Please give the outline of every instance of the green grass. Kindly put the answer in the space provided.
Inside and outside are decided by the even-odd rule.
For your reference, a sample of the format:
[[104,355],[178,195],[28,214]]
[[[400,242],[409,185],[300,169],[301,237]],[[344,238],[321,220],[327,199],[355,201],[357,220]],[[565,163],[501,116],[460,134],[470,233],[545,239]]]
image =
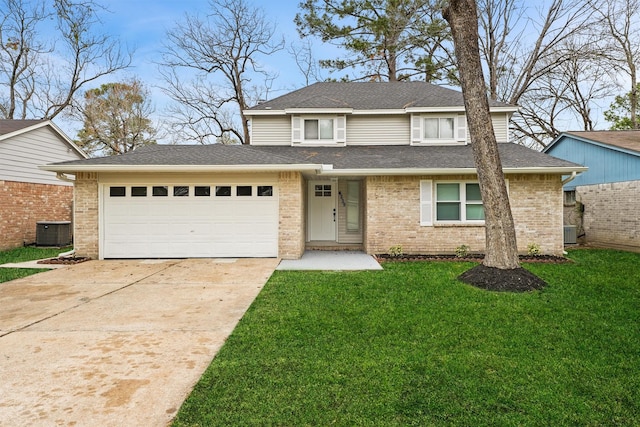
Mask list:
[[601,250],[579,250],[569,253],[575,263],[524,265],[550,284],[542,291],[520,294],[482,291],[459,282],[454,278],[474,264],[437,262],[387,263],[383,272],[275,272],[184,404],[173,424],[177,426],[252,425],[304,426],[329,425],[403,426],[407,425],[464,426],[627,426],[640,424],[640,254]]
[[[25,261],[37,260],[46,258],[55,257],[62,252],[68,251],[71,248],[51,248],[29,247],[22,247],[14,249],[0,252],[0,264],[24,262]],[[7,268],[0,268],[0,283],[9,281],[34,274],[44,271],[43,269],[8,268]]]

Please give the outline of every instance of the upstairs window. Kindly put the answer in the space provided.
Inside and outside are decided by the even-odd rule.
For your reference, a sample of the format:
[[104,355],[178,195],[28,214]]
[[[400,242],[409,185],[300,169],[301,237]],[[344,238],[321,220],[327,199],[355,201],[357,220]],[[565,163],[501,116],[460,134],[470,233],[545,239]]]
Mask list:
[[304,137],[305,141],[326,140],[334,140],[334,123],[333,119],[304,119]]
[[450,140],[454,139],[454,118],[425,118],[423,128],[424,130],[423,135],[423,139],[427,140],[432,139],[437,139]]
[[294,115],[292,118],[292,143],[297,144],[328,144],[344,143],[346,139],[346,118],[344,115],[332,116],[300,116]]
[[414,114],[411,119],[412,133],[412,144],[462,144],[466,143],[466,119],[464,114]]

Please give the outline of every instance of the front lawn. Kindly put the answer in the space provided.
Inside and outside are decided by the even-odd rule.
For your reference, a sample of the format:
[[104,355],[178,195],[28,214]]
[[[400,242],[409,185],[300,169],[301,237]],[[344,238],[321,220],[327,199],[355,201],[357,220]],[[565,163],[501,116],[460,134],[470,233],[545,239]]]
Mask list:
[[485,291],[460,283],[454,278],[475,264],[452,262],[386,263],[382,272],[275,272],[176,416],[174,426],[249,425],[313,426],[318,425],[424,425],[489,426],[640,425],[640,254],[603,250],[577,250],[569,253],[575,264],[524,264],[549,284],[544,290],[530,293],[502,293]]
[[[23,247],[0,252],[0,265],[8,263],[16,263],[47,258],[52,258],[63,252],[67,251],[71,248],[53,248],[31,247]],[[12,280],[45,271],[46,270],[40,269],[10,268],[0,268],[0,283]]]

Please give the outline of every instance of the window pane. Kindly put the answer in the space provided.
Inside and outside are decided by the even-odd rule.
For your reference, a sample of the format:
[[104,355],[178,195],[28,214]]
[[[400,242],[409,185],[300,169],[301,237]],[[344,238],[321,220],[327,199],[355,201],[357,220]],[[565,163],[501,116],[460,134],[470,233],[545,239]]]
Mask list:
[[257,189],[257,195],[263,197],[273,196],[273,190],[272,186],[258,186]]
[[454,118],[444,118],[440,120],[440,133],[439,137],[442,139],[454,139]]
[[237,186],[236,196],[251,196],[252,194],[252,187],[250,186]]
[[329,140],[333,140],[334,138],[333,125],[333,119],[322,119],[324,120],[319,120],[319,129],[320,139]]
[[304,123],[304,139],[307,140],[317,140],[319,136],[318,129],[318,120],[305,120]]
[[173,189],[173,195],[176,197],[185,197],[189,195],[189,187],[187,186],[174,186]]
[[195,186],[194,191],[195,196],[199,197],[202,196],[210,196],[210,187],[208,186]]
[[131,187],[131,196],[134,197],[146,197],[147,195],[147,187],[145,186],[146,187],[134,186],[136,187]]
[[483,206],[480,204],[468,204],[470,205],[466,205],[466,219],[469,220],[483,220],[485,219]]
[[158,197],[158,196],[162,197],[164,196],[168,196],[168,187],[166,186],[154,186],[152,189],[152,194],[154,197]]
[[442,203],[438,202],[437,205],[437,220],[444,221],[449,220],[453,220],[460,221],[460,203],[456,203],[450,202]]
[[438,128],[439,126],[439,120],[436,118],[426,118],[424,121],[424,139],[437,139],[439,134]]
[[216,186],[216,191],[215,195],[218,196],[222,196],[226,197],[231,196],[231,186]]
[[110,187],[110,197],[125,197],[126,193],[126,187],[122,186],[123,187]]
[[348,231],[359,231],[359,222],[360,216],[359,204],[360,194],[360,181],[348,181],[347,184],[346,218],[347,228]]
[[480,191],[479,184],[475,183],[469,183],[467,184],[466,185],[466,200],[469,201],[482,201]]
[[437,201],[460,201],[460,188],[459,184],[455,183],[448,184],[437,184]]

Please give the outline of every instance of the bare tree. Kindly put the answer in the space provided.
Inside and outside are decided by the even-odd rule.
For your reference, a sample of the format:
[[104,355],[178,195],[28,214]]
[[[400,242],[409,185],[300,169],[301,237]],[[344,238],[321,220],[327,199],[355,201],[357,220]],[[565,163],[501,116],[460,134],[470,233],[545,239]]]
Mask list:
[[[74,101],[74,97],[90,82],[128,67],[131,61],[131,54],[122,52],[117,41],[106,35],[101,35],[98,30],[100,5],[91,1],[54,0],[52,9],[44,0],[29,1],[21,0],[1,0],[0,9],[4,11],[0,25],[0,114],[7,119],[21,119],[29,117],[52,119],[67,109]],[[54,22],[55,33],[44,34],[44,26],[50,25],[50,20]]]
[[594,0],[590,0],[589,4],[600,18],[603,28],[610,37],[607,47],[612,66],[619,72],[627,75],[629,79],[630,122],[632,129],[640,129],[640,121],[635,113],[638,111],[639,99],[637,73],[637,66],[640,61],[640,0],[611,0],[604,2],[598,2]]
[[[166,83],[163,91],[176,102],[169,110],[174,119],[173,127],[182,137],[204,143],[217,140],[229,141],[235,139],[244,144],[250,144],[249,123],[243,111],[259,100],[276,76],[260,66],[259,59],[270,55],[284,48],[284,40],[275,40],[275,26],[269,22],[261,9],[253,8],[244,0],[210,0],[211,13],[206,16],[187,15],[184,21],[168,32],[161,72]],[[262,79],[261,85],[251,85],[252,79]],[[185,80],[185,72],[191,72],[191,80]],[[240,117],[239,125],[233,117]]]
[[[594,86],[592,90],[586,89],[587,85],[575,86],[576,81],[571,81],[578,70],[585,70],[587,62],[592,60],[601,61],[599,57],[601,50],[597,43],[583,43],[585,39],[596,37],[593,32],[587,34],[593,21],[593,11],[581,2],[570,0],[552,0],[546,9],[540,11],[539,19],[525,20],[525,5],[517,0],[479,0],[480,43],[482,59],[488,72],[488,90],[492,99],[521,106],[520,115],[514,118],[512,125],[516,139],[544,146],[560,132],[554,123],[567,118],[566,114],[578,114],[583,121],[592,121],[583,115],[590,108],[587,104],[601,95],[602,91]],[[563,80],[558,91],[558,78],[571,67],[575,68]],[[585,98],[585,89],[590,93],[588,99],[571,99],[572,95]]]
[[308,38],[299,45],[291,43],[287,49],[288,52],[295,62],[298,68],[305,80],[305,85],[308,85],[312,83],[325,80],[320,69],[318,60],[314,56],[312,43]]

